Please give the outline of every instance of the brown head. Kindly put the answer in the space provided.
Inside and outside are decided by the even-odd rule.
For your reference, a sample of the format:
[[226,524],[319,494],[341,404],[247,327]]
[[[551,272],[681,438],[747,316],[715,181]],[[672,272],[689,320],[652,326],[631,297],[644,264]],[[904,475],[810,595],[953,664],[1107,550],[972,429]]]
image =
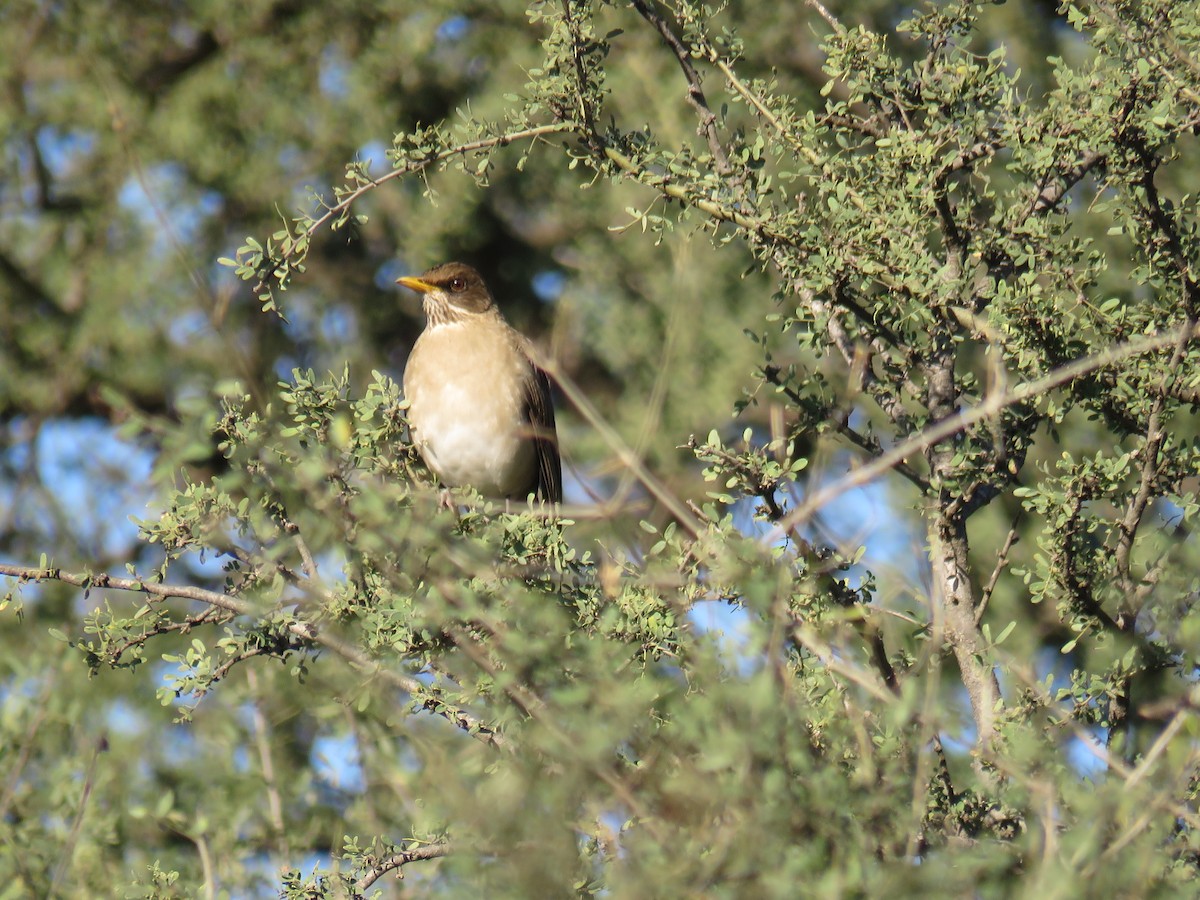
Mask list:
[[483,314],[494,308],[494,300],[485,282],[478,272],[470,266],[459,262],[447,262],[430,269],[418,277],[405,276],[398,279],[397,283],[416,291],[422,295],[424,309],[430,325],[463,320],[467,316]]

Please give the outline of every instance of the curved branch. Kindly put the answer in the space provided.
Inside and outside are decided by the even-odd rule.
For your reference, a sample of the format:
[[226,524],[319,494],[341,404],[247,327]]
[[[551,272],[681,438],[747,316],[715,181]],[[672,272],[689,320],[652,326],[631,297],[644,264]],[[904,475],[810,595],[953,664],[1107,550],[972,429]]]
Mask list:
[[[551,134],[572,132],[577,130],[576,123],[568,121],[561,121],[518,130],[449,147],[397,166],[378,178],[362,183],[359,187],[343,196],[338,203],[327,207],[322,215],[306,223],[304,230],[304,236],[311,235],[330,221],[341,216],[363,195],[395,179],[407,176],[443,161],[487,149],[504,147],[515,142],[542,137]],[[258,279],[254,289],[256,295],[269,290],[268,282],[276,278],[283,264],[293,257],[298,243],[268,260],[259,268]]]
[[[298,620],[287,623],[287,631],[300,639],[325,648],[372,677],[378,676],[414,697],[424,697],[423,708],[436,713],[484,743],[506,750],[512,749],[502,735],[470,713],[440,703],[430,698],[428,689],[417,679],[384,666],[350,643],[320,629],[312,622]],[[244,616],[258,618],[262,611],[255,605],[241,598],[194,586],[161,584],[144,580],[111,576],[107,574],[78,574],[66,572],[56,567],[32,567],[0,563],[0,574],[16,578],[21,582],[37,582],[54,581],[85,589],[108,589],[147,594],[164,599],[177,598],[200,602]]]
[[[1142,456],[1138,490],[1118,525],[1120,536],[1115,554],[1115,562],[1118,576],[1121,580],[1127,600],[1134,594],[1133,581],[1131,573],[1131,557],[1133,546],[1140,524],[1152,497],[1155,482],[1159,474],[1161,463],[1161,450],[1167,435],[1163,420],[1163,414],[1166,403],[1165,394],[1159,394],[1153,404],[1140,452]],[[1185,333],[1177,342],[1161,379],[1161,385],[1165,386],[1174,379],[1184,358],[1187,342]],[[1132,620],[1135,610],[1124,607],[1119,614],[1119,619],[1128,618]]]
[[[417,861],[434,859],[444,857],[454,852],[453,845],[450,840],[422,845],[406,851],[399,852],[371,867],[371,871],[357,882],[354,887],[356,894],[360,896],[386,874],[393,871],[401,870],[404,866]],[[403,871],[398,871],[397,878],[403,878]]]
[[712,200],[695,197],[685,188],[675,183],[667,177],[653,174],[638,165],[625,154],[606,143],[602,147],[605,157],[633,179],[657,189],[665,196],[697,209],[717,220],[733,224],[751,233],[773,241],[788,244],[794,243],[794,239],[769,229],[763,221],[728,208]]
[[702,88],[700,75],[692,64],[689,50],[658,13],[644,0],[632,0],[632,4],[638,13],[657,30],[674,55],[683,72],[688,85],[687,96],[688,103],[695,109],[700,119],[699,132],[705,139],[713,156],[719,175],[729,176],[733,171],[717,132],[716,115],[712,112]]
[[1075,165],[1061,173],[1060,178],[1043,188],[1033,200],[1026,214],[1021,218],[1022,222],[1030,216],[1039,214],[1054,208],[1072,187],[1080,181],[1089,171],[1107,162],[1107,156],[1097,151],[1092,150],[1084,153]]
[[895,446],[869,463],[832,482],[813,494],[765,536],[764,540],[772,542],[782,539],[793,525],[806,521],[819,509],[848,490],[869,482],[893,469],[911,455],[922,451],[997,414],[1005,408],[1030,400],[1097,370],[1136,356],[1169,346],[1179,341],[1190,341],[1200,337],[1200,325],[1188,323],[1180,327],[1140,337],[1121,344],[1117,344],[1090,356],[1080,358],[1033,381],[1021,384],[1009,391],[994,393],[977,405],[956,415],[944,419]]

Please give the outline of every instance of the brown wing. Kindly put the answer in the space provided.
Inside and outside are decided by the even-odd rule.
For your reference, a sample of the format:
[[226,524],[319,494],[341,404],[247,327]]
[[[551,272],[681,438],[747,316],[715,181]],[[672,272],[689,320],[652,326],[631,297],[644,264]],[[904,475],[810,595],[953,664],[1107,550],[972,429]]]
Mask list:
[[533,378],[526,382],[525,416],[531,427],[535,448],[537,464],[537,478],[535,495],[539,500],[557,503],[562,502],[562,484],[561,465],[549,377],[543,370],[533,365]]

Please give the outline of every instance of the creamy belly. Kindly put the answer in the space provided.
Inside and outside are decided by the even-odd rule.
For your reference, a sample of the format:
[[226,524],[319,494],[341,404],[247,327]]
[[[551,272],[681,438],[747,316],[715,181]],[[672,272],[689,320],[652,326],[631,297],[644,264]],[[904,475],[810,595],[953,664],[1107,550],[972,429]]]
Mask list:
[[[495,497],[521,497],[533,489],[536,462],[528,424],[523,417],[525,400],[524,383],[529,374],[529,362],[507,339],[502,325],[495,328],[489,323],[473,322],[468,326],[446,323],[425,331],[418,340],[409,359],[404,381],[414,441],[430,469],[448,486],[470,485],[484,494]],[[410,374],[419,369],[420,377]]]

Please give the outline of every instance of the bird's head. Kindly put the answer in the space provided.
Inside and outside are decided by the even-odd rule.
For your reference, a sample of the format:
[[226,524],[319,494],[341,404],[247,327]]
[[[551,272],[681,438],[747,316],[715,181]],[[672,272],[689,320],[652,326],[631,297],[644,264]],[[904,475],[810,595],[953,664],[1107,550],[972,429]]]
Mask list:
[[494,305],[494,300],[485,282],[478,272],[470,266],[459,262],[447,262],[430,269],[418,277],[404,276],[396,282],[421,294],[426,315],[431,325],[462,320],[467,317],[488,312]]

